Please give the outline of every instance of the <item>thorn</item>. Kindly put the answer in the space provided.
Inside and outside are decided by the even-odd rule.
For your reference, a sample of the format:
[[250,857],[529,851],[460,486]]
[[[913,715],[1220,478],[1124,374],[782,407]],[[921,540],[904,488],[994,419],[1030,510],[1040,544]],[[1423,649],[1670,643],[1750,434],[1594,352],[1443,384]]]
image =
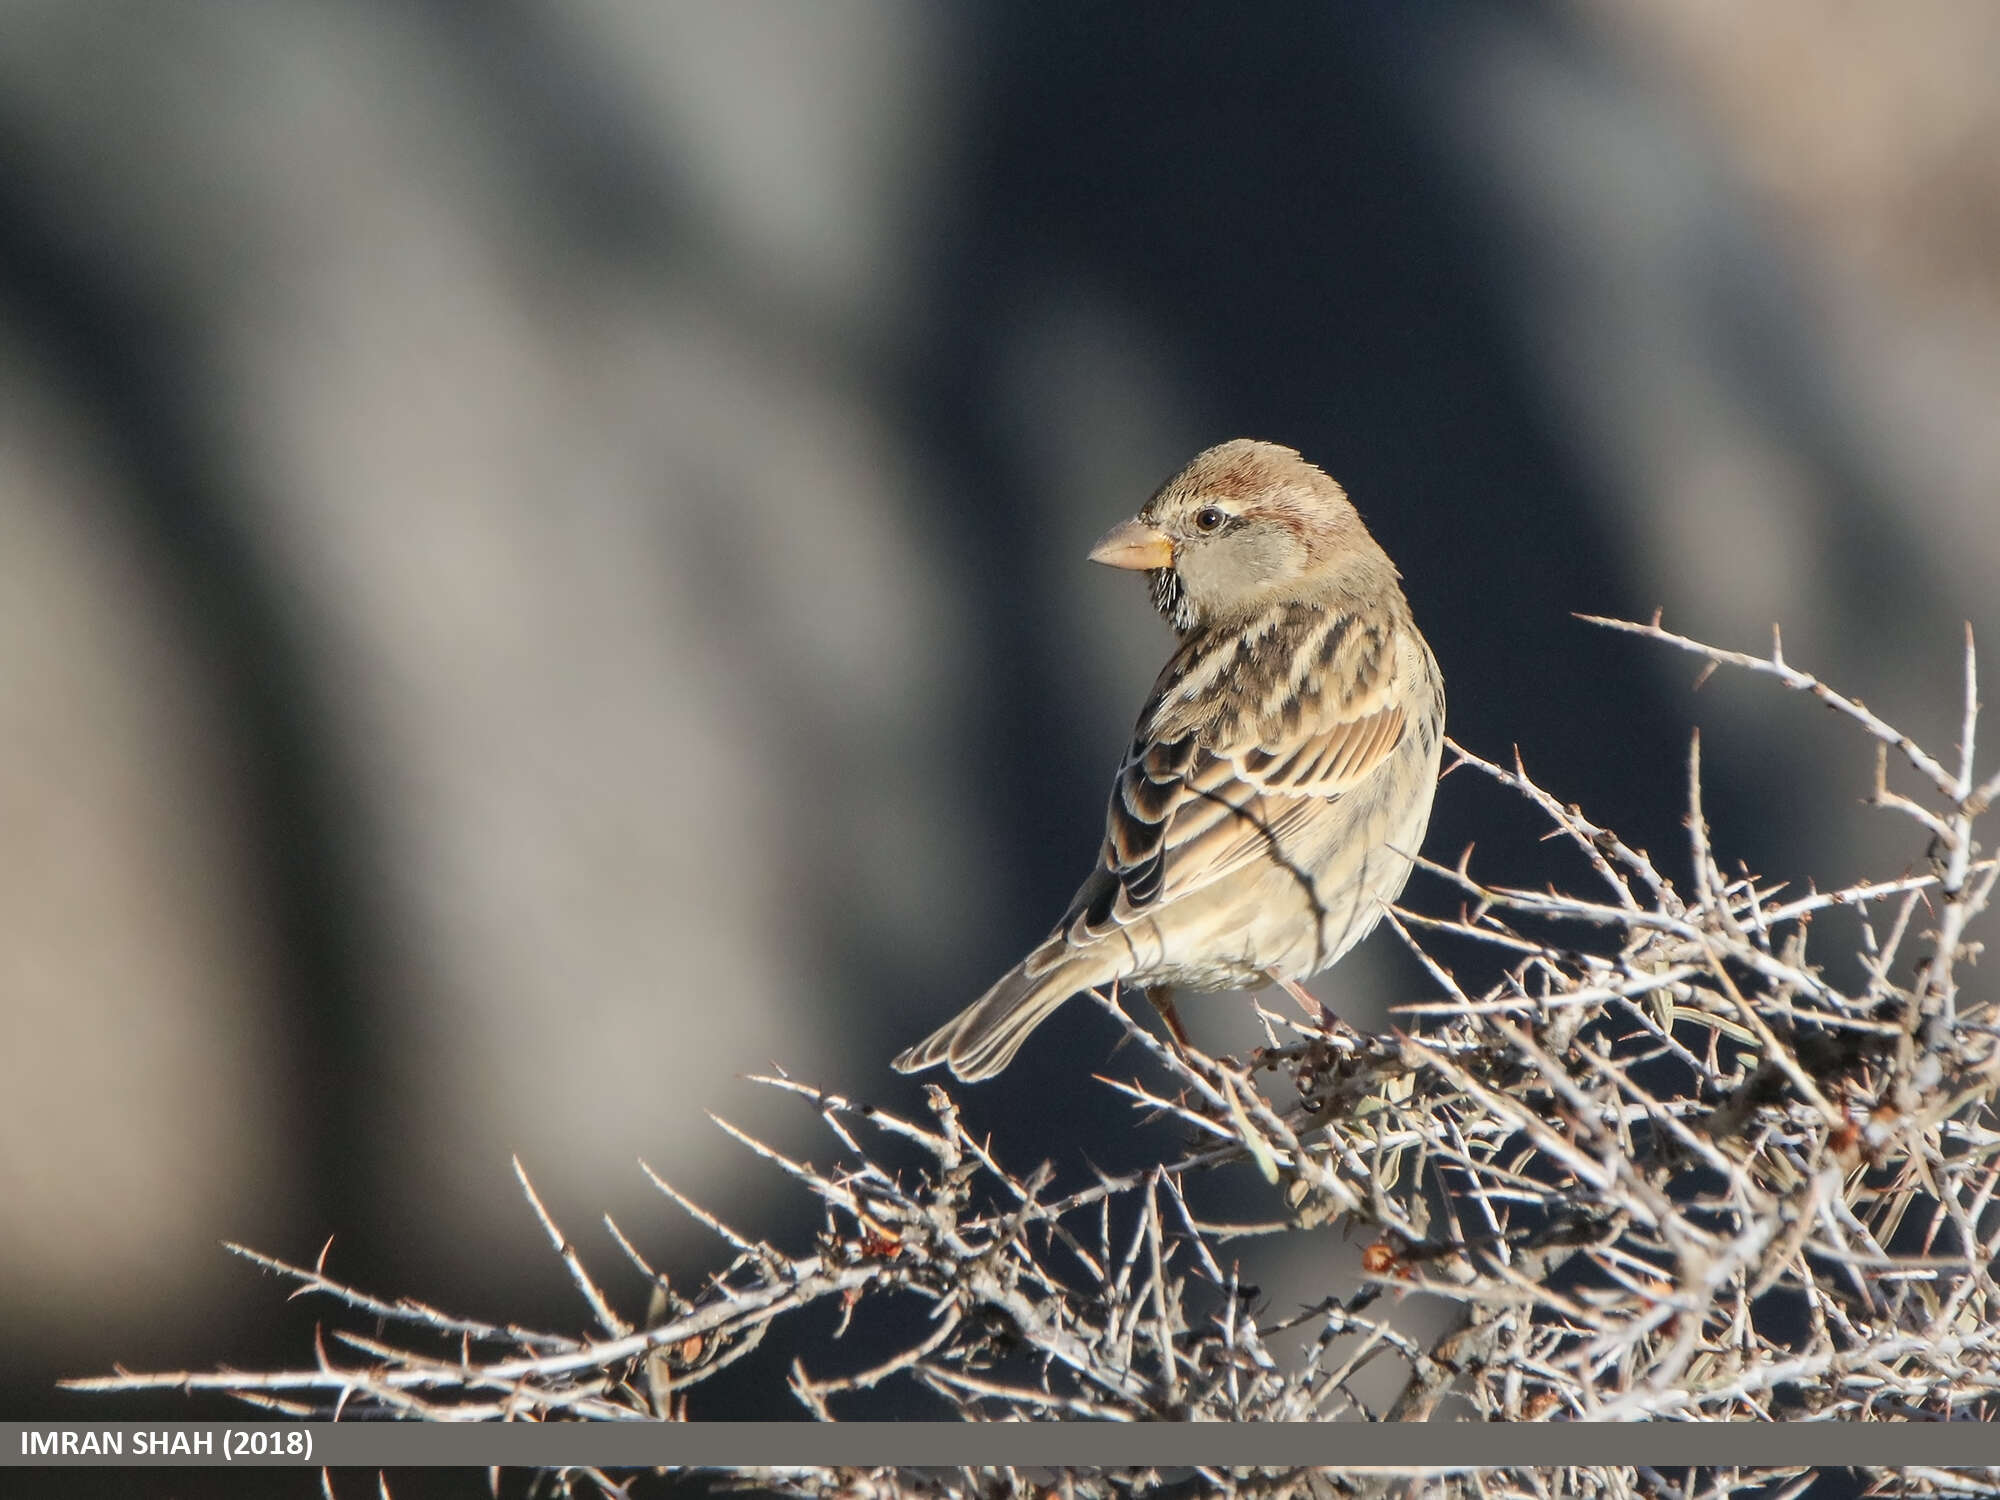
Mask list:
[[1663,607],[1657,605],[1652,614],[1650,622],[1651,627],[1656,630],[1660,629],[1663,616]]
[[1709,659],[1703,666],[1692,684],[1691,691],[1699,691],[1718,669],[1719,663],[1713,659]]

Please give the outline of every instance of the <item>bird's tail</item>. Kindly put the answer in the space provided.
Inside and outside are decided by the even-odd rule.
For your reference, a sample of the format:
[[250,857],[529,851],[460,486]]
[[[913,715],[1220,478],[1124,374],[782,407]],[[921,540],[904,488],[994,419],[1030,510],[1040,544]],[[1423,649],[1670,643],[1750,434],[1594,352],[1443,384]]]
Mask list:
[[904,1073],[916,1072],[944,1061],[961,1081],[974,1082],[995,1076],[1007,1067],[1033,1030],[1066,1000],[1081,991],[1117,977],[1116,967],[1105,954],[1077,953],[1051,965],[1035,963],[1043,954],[1034,954],[1003,976],[977,1001],[932,1034],[894,1059],[893,1067]]

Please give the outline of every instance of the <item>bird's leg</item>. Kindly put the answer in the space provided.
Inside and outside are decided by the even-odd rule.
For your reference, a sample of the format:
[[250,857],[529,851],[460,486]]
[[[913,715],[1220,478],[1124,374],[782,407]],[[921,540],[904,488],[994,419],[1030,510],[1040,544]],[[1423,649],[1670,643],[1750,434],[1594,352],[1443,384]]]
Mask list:
[[1184,1053],[1189,1050],[1191,1044],[1173,1001],[1173,990],[1169,985],[1145,986],[1145,996],[1159,1014],[1177,1051]]
[[1330,1018],[1327,1009],[1297,981],[1272,971],[1266,971],[1271,981],[1286,992],[1297,1003],[1309,1022],[1322,1031],[1330,1029]]

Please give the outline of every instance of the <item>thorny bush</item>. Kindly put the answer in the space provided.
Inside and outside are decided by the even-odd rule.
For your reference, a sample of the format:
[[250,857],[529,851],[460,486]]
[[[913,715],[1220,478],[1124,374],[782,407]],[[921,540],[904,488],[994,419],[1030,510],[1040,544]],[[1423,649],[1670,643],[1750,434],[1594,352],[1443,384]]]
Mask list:
[[[824,1304],[846,1323],[886,1296],[920,1299],[929,1320],[905,1349],[869,1369],[816,1377],[794,1359],[788,1391],[814,1417],[833,1421],[851,1393],[905,1381],[967,1419],[1290,1421],[1338,1418],[1993,1420],[2000,1416],[1999,1127],[1993,1105],[2000,1050],[1993,1000],[1962,987],[2000,866],[1974,839],[2000,781],[1975,777],[1976,673],[1967,635],[1961,739],[1952,765],[1785,659],[1726,652],[1665,631],[1654,623],[1599,622],[1814,695],[1878,743],[1872,802],[1916,824],[1919,873],[1803,893],[1725,871],[1709,843],[1697,739],[1688,760],[1689,877],[1680,879],[1529,777],[1452,745],[1458,763],[1526,800],[1591,871],[1576,892],[1497,885],[1470,866],[1423,865],[1456,891],[1457,915],[1392,915],[1436,985],[1387,1036],[1263,1014],[1268,1043],[1241,1060],[1177,1053],[1100,996],[1166,1081],[1113,1083],[1140,1109],[1192,1131],[1195,1145],[1173,1159],[1055,1196],[1047,1167],[1024,1173],[963,1129],[951,1095],[932,1086],[927,1118],[901,1118],[778,1076],[759,1081],[804,1099],[832,1135],[841,1160],[824,1170],[731,1132],[825,1207],[825,1230],[803,1255],[733,1229],[656,1177],[660,1191],[719,1235],[734,1257],[697,1289],[674,1289],[612,1224],[614,1240],[652,1290],[643,1318],[621,1315],[521,1180],[596,1325],[584,1334],[537,1333],[371,1296],[325,1273],[241,1251],[340,1308],[348,1321],[296,1372],[124,1375],[71,1382],[97,1391],[174,1387],[220,1391],[284,1413],[499,1419],[685,1419],[703,1382],[755,1350],[782,1321]],[[1337,1222],[1364,1241],[1362,1281],[1305,1308],[1265,1309],[1238,1280],[1224,1243],[1252,1226],[1205,1222],[1185,1191],[1201,1174],[1248,1161],[1265,1177],[1281,1227]],[[1436,1477],[1453,1494],[1726,1494],[1784,1477],[1762,1470],[1676,1478],[1630,1469]],[[1013,1472],[772,1470],[743,1478],[793,1493],[989,1493],[1032,1484]],[[1216,1471],[1197,1482],[1246,1494],[1341,1493],[1364,1482],[1325,1472]],[[1442,1337],[1416,1338],[1389,1315],[1417,1297],[1443,1299],[1457,1314]],[[1445,954],[1497,949],[1505,974],[1476,993],[1460,987]],[[1906,1493],[1987,1492],[1996,1476],[1934,1471],[1899,1476]],[[1137,1493],[1167,1481],[1150,1470],[1065,1476],[1078,1492]],[[1396,1361],[1400,1391],[1371,1411],[1352,1387],[1359,1370]],[[618,1490],[609,1476],[579,1469],[554,1476],[558,1488]],[[1915,793],[1891,790],[1890,764],[1914,771]]]

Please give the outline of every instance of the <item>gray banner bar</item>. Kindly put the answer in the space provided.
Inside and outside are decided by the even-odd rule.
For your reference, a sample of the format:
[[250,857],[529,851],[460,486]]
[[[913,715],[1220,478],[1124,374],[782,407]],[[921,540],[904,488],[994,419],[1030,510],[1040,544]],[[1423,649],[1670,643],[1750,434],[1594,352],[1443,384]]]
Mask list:
[[1066,1467],[1305,1466],[1421,1468],[1586,1465],[2000,1465],[2000,1427],[1980,1423],[1572,1424],[1230,1424],[692,1423],[688,1424],[94,1423],[0,1423],[0,1467],[94,1465],[413,1467],[444,1465],[650,1467],[903,1466],[1002,1465]]

